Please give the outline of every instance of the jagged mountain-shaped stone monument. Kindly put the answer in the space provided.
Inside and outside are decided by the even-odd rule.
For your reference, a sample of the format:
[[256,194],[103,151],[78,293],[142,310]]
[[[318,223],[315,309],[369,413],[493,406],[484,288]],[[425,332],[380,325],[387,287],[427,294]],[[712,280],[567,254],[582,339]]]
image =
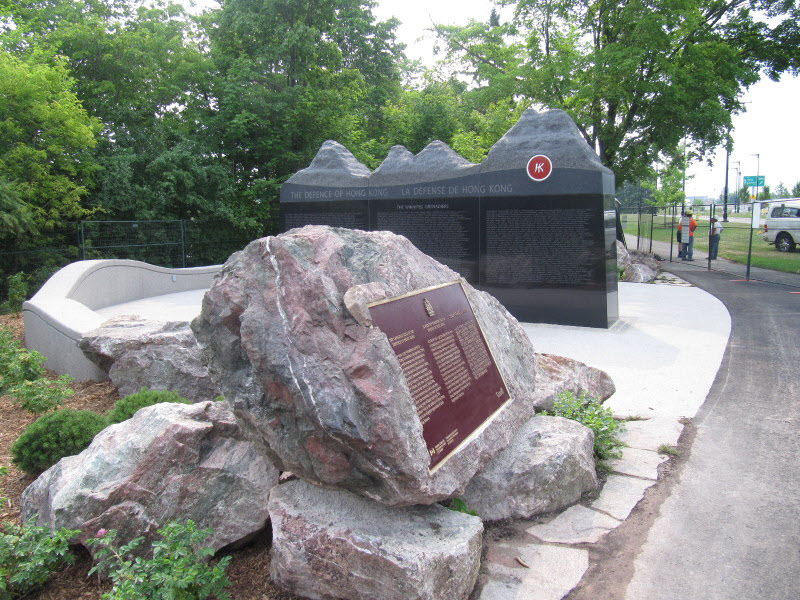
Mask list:
[[618,317],[614,206],[614,175],[600,161],[569,116],[559,109],[540,113],[530,110],[492,147],[483,163],[472,164],[440,141],[434,141],[416,155],[401,146],[394,146],[379,167],[372,172],[339,143],[326,141],[309,167],[293,175],[281,189],[281,231],[310,224],[327,225],[370,231],[388,230],[405,236],[421,250],[453,269],[470,283],[496,296],[519,320],[601,327],[609,327]]

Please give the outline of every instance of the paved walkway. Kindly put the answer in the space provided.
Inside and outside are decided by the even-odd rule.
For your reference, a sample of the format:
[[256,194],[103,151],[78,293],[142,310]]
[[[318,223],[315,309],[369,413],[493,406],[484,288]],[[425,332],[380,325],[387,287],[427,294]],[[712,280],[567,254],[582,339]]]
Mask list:
[[647,489],[656,482],[658,465],[668,457],[658,453],[659,446],[676,444],[683,427],[681,418],[694,416],[709,392],[721,362],[730,331],[730,321],[727,310],[716,298],[683,282],[673,280],[673,285],[658,285],[621,283],[619,287],[620,320],[608,330],[591,328],[540,324],[523,324],[537,351],[571,357],[606,371],[614,381],[618,391],[606,402],[617,416],[637,418],[628,423],[623,439],[628,445],[621,459],[612,462],[613,471],[599,496],[546,519],[523,520],[507,525],[512,529],[498,540],[489,533],[487,558],[479,583],[483,587],[472,597],[482,600],[560,600],[581,580],[589,565],[589,545],[596,543],[626,520]]
[[734,281],[724,273],[699,271],[686,264],[674,263],[665,267],[722,300],[733,318],[732,334],[722,364],[705,403],[695,418],[696,436],[680,480],[664,503],[635,563],[635,571],[626,593],[625,600],[736,599],[797,600],[800,596],[800,395],[800,296],[796,289],[767,283]]

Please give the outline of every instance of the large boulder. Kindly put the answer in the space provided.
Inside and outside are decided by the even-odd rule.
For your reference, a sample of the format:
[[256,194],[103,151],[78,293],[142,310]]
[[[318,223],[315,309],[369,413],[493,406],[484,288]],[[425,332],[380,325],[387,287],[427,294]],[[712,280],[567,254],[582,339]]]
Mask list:
[[106,321],[102,326],[83,335],[78,344],[85,356],[106,371],[122,396],[137,392],[144,387],[152,389],[173,391],[194,402],[213,400],[218,394],[208,375],[208,369],[202,362],[196,340],[188,322],[156,322],[133,316],[120,316]]
[[571,392],[576,396],[583,392],[596,399],[604,401],[614,394],[616,389],[612,379],[606,372],[576,360],[565,357],[543,353],[537,353],[536,392],[537,406],[542,407],[546,410],[552,410],[554,401],[560,393]]
[[[381,329],[368,326],[366,303],[459,279],[458,274],[417,250],[406,238],[387,232],[370,232],[310,226],[253,242],[228,260],[204,298],[202,312],[192,325],[209,366],[210,375],[224,397],[252,416],[266,438],[278,466],[311,483],[347,489],[390,505],[429,504],[458,494],[485,463],[509,443],[516,428],[535,414],[538,399],[535,394],[536,356],[529,339],[517,321],[492,297],[465,284],[465,290],[512,399],[485,428],[432,473],[420,420],[396,355]],[[343,299],[349,290],[359,287],[348,295],[348,309]]]
[[306,598],[352,600],[358,598],[379,598],[383,600],[463,600],[468,597],[476,581],[480,564],[483,526],[479,518],[449,510],[439,505],[391,508],[343,491],[321,489],[301,481],[294,481],[275,487],[270,495],[269,506],[273,535],[270,571],[272,581],[280,588]]
[[226,402],[205,402],[192,405],[165,403],[141,409],[130,419],[107,428],[96,436],[89,447],[78,455],[64,458],[34,481],[22,494],[21,509],[23,521],[35,515],[37,524],[57,529],[63,527],[82,530],[82,540],[101,529],[118,531],[118,539],[122,544],[142,534],[149,538],[170,520],[192,520],[202,528],[213,528],[213,533],[206,543],[215,550],[245,540],[263,528],[268,518],[267,501],[271,488],[277,484],[279,473],[269,461],[261,435],[251,424],[236,416]]
[[531,419],[520,428],[511,444],[494,458],[470,483],[462,498],[485,522],[510,518],[527,518],[562,509],[578,501],[583,493],[595,489],[598,484],[593,455],[594,436],[591,430],[576,421],[554,416],[538,416]]

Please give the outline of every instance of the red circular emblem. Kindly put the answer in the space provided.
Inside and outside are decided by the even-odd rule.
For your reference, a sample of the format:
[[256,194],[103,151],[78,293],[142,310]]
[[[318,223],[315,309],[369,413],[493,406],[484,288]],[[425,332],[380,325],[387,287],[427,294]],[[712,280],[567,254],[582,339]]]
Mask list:
[[527,162],[527,175],[533,180],[538,182],[546,180],[552,172],[552,162],[546,155],[535,155]]

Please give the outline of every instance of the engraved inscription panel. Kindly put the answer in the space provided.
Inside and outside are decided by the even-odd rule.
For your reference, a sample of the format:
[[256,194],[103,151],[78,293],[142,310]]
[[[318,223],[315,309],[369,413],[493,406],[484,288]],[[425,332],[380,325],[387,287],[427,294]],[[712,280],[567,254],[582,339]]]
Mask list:
[[470,439],[473,433],[496,414],[511,398],[493,359],[461,284],[458,281],[371,304],[370,311],[373,323],[386,334],[401,366],[423,427],[423,435],[431,458],[430,467],[433,471]]

